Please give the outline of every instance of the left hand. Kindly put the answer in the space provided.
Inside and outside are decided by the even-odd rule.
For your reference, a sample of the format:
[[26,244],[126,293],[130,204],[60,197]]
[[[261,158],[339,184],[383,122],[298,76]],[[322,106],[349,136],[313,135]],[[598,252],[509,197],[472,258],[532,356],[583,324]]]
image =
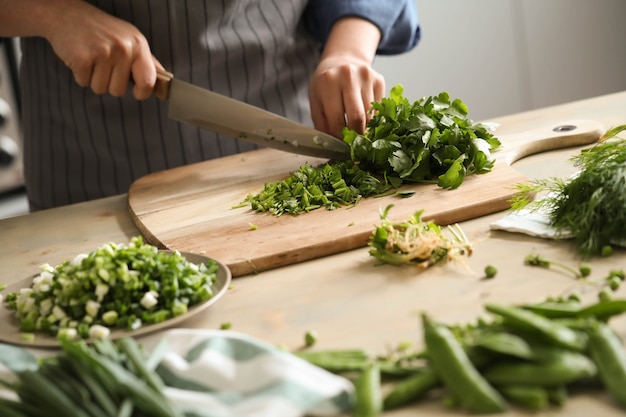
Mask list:
[[343,128],[347,127],[362,134],[372,115],[370,111],[372,102],[381,100],[385,91],[384,77],[373,69],[372,64],[381,35],[379,29],[369,21],[356,17],[345,17],[334,23],[324,48],[320,62],[310,81],[309,88],[309,97],[312,118],[315,128],[343,140]]
[[337,55],[332,55],[323,58],[312,76],[309,87],[309,95],[312,118],[315,128],[341,139],[343,135],[342,131],[345,126],[362,134],[372,115],[370,111],[372,101],[381,101],[385,91],[385,82],[384,77],[373,69],[369,63],[351,56]]

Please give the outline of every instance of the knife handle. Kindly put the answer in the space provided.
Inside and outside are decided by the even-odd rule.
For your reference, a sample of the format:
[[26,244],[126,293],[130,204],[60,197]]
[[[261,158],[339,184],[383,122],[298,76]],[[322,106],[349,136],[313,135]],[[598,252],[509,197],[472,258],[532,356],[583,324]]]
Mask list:
[[153,91],[153,95],[158,98],[162,100],[168,100],[169,96],[171,81],[174,76],[173,74],[164,70],[157,70],[157,77],[155,85]]

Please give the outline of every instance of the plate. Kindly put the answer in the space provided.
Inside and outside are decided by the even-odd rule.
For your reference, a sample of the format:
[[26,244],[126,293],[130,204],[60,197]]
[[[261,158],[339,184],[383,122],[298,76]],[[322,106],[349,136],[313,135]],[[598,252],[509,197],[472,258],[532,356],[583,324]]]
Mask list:
[[[188,252],[180,252],[189,262],[197,264],[204,263],[211,260],[217,263],[218,267],[216,274],[216,279],[212,286],[214,296],[208,300],[192,307],[186,313],[159,323],[146,325],[134,330],[126,330],[120,329],[112,330],[108,339],[113,340],[131,336],[138,336],[172,327],[202,312],[220,299],[228,289],[232,278],[231,273],[227,266],[218,261],[208,257]],[[26,341],[21,338],[18,321],[14,316],[14,311],[7,309],[3,300],[0,309],[0,342],[8,343],[27,347],[44,348],[55,348],[60,346],[59,341],[54,337],[44,333],[36,333],[34,341]],[[5,294],[25,288],[30,287],[35,275],[6,286]]]

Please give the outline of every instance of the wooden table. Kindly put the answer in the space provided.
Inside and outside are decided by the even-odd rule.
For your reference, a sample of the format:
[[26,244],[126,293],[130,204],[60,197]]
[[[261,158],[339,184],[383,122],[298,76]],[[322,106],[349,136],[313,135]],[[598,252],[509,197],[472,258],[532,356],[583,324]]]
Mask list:
[[[421,272],[412,267],[378,266],[364,248],[233,280],[234,288],[204,314],[185,322],[184,327],[201,328],[216,328],[228,321],[233,329],[267,341],[294,349],[302,345],[305,331],[314,330],[319,334],[317,348],[364,348],[383,354],[388,347],[407,339],[421,344],[421,329],[416,312],[426,311],[438,320],[450,323],[468,321],[481,315],[484,302],[512,303],[533,302],[578,288],[590,302],[596,295],[570,276],[551,271],[535,269],[524,265],[524,257],[534,251],[552,259],[575,265],[579,262],[567,244],[503,232],[490,231],[489,224],[505,214],[499,213],[461,223],[462,227],[474,245],[474,253],[465,267],[451,264]],[[128,215],[126,194],[36,213],[0,221],[0,262],[2,273],[1,282],[10,283],[36,272],[40,263],[56,264],[79,253],[91,251],[105,242],[126,242],[139,232]],[[607,127],[626,123],[626,91],[604,96],[494,119],[501,124],[500,131],[517,131],[564,119],[595,119]],[[514,165],[530,177],[567,176],[575,170],[567,160],[580,149],[569,149],[530,157]],[[582,395],[571,398],[557,415],[580,416],[596,415],[615,416],[624,414],[602,396]],[[592,277],[603,278],[611,269],[626,269],[626,251],[618,249],[612,257],[592,260]],[[427,403],[385,414],[391,416],[406,416],[422,413],[430,415],[457,415],[435,403]],[[493,280],[481,280],[484,266],[494,264],[499,272]],[[619,319],[612,323],[621,335],[626,337],[626,321]],[[143,337],[146,342],[159,338],[157,334]],[[526,415],[515,410],[506,415]],[[626,297],[625,288],[618,293]]]

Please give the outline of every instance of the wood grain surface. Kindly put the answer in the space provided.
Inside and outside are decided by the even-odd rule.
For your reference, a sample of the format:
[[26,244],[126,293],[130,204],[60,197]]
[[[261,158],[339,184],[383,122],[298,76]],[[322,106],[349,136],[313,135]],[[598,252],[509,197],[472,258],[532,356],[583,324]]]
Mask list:
[[[265,213],[257,213],[247,208],[234,208],[250,194],[258,193],[266,183],[283,179],[305,163],[318,164],[326,160],[289,154],[281,151],[266,149],[222,158],[151,174],[136,181],[130,188],[128,195],[129,210],[134,222],[147,241],[160,247],[206,255],[225,263],[236,277],[296,263],[365,246],[376,224],[380,223],[380,210],[393,203],[389,218],[402,221],[418,210],[424,210],[424,219],[431,219],[442,225],[463,221],[507,209],[515,190],[512,186],[527,179],[510,165],[527,155],[570,146],[579,146],[596,142],[604,130],[600,124],[590,120],[555,121],[539,129],[495,134],[503,141],[503,149],[496,154],[495,168],[487,174],[468,176],[457,190],[443,190],[433,185],[405,185],[403,189],[416,191],[410,199],[392,196],[364,198],[356,205],[331,211],[320,209],[299,216],[285,215],[278,217]],[[572,126],[576,128],[555,129],[558,126]]]

